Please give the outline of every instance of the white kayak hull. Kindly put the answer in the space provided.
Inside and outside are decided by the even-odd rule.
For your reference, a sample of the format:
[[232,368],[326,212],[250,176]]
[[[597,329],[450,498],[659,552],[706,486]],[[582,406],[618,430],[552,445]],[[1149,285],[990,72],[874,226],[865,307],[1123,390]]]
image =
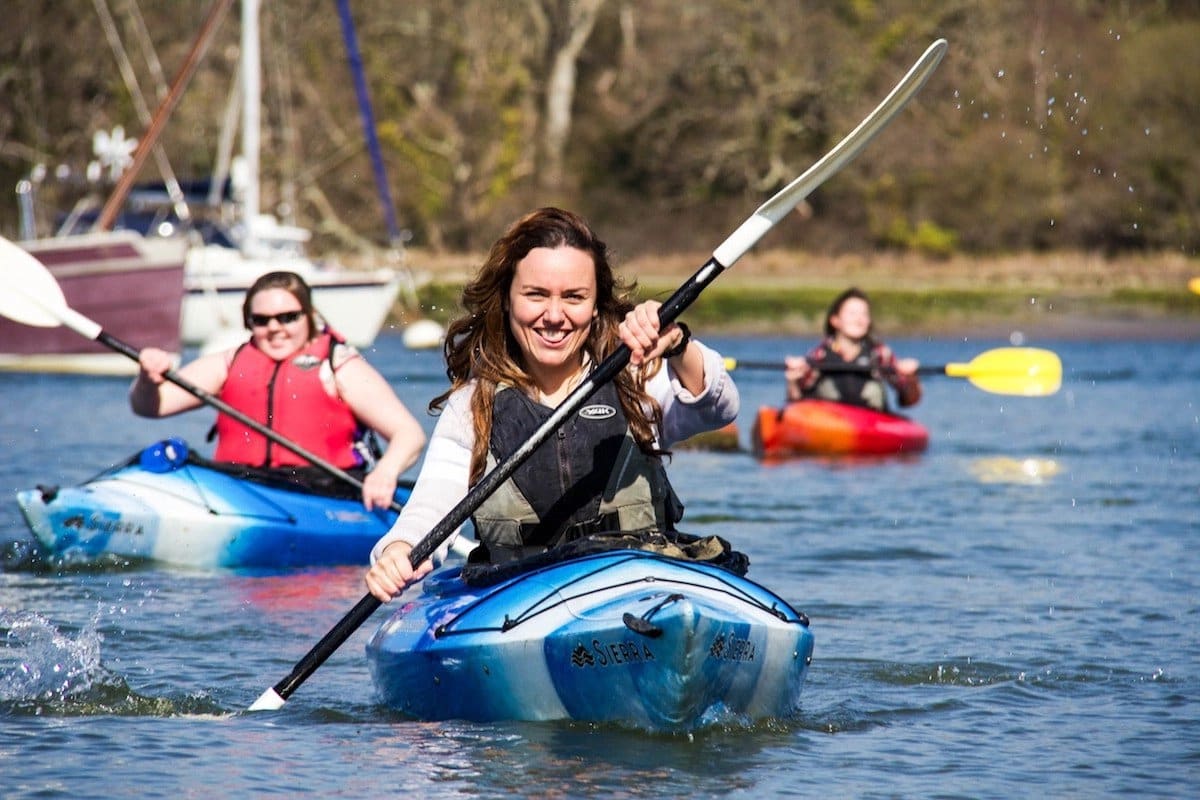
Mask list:
[[799,708],[801,690],[814,645],[805,617],[765,588],[716,566],[672,559],[636,550],[619,550],[548,566],[488,588],[467,587],[451,569],[431,577],[424,592],[406,598],[367,644],[368,661],[381,698],[390,706],[420,719],[517,720],[572,720],[619,723],[656,731],[690,730],[714,724],[793,716]]
[[[42,488],[17,492],[17,502],[34,535],[53,558],[73,563],[90,562],[151,561],[191,567],[250,567],[281,568],[368,563],[370,548],[388,531],[397,514],[384,510],[367,511],[356,496],[335,497],[255,482],[192,462],[148,468],[134,458],[128,463],[105,472],[78,486]],[[397,490],[397,502],[406,502],[410,485]]]

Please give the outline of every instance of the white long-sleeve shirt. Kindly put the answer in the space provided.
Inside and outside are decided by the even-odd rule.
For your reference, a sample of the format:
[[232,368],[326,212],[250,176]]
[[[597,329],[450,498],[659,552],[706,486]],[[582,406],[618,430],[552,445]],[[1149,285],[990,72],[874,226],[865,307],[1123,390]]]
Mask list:
[[[415,546],[467,493],[471,458],[475,439],[470,407],[475,385],[472,381],[449,396],[430,439],[423,466],[408,500],[390,531],[378,541],[371,553],[372,564],[385,547],[398,539]],[[733,421],[739,411],[740,397],[736,386],[726,370],[721,355],[696,341],[704,356],[705,386],[699,395],[694,395],[680,384],[668,363],[646,382],[646,392],[661,404],[662,420],[656,437],[659,448],[665,449],[696,434],[717,429]],[[434,555],[434,563],[440,565],[459,530],[441,544]]]

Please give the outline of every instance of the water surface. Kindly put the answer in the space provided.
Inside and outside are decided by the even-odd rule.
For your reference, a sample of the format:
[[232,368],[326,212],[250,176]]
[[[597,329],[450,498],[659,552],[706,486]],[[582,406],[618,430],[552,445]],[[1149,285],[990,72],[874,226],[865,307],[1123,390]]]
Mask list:
[[[0,747],[5,755],[0,792],[6,798],[111,796],[180,797],[294,795],[357,797],[413,792],[415,796],[723,797],[826,796],[849,797],[1182,796],[1194,790],[1200,763],[1200,566],[1200,349],[1192,342],[1030,342],[1057,350],[1067,368],[1062,392],[1046,399],[988,395],[960,379],[932,377],[913,416],[931,428],[931,449],[920,457],[849,463],[808,460],[763,466],[746,453],[678,452],[669,470],[688,510],[686,530],[723,535],[752,558],[751,575],[810,615],[817,647],[798,718],[674,737],[579,723],[413,723],[377,704],[362,650],[383,612],[352,637],[277,713],[240,713],[277,680],[362,596],[361,569],[353,567],[281,574],[158,568],[65,570],[37,561],[12,493],[39,484],[78,483],[157,439],[181,434],[200,449],[213,416],[204,410],[173,420],[140,421],[126,410],[126,379],[0,374],[0,537],[6,561],[0,576]],[[443,386],[437,353],[408,351],[390,335],[368,354],[416,411]],[[896,340],[895,348],[931,364],[965,360],[1003,341]],[[745,426],[757,408],[783,398],[778,375],[738,372]],[[809,344],[767,339],[714,339],[723,353],[744,359],[774,359]]]

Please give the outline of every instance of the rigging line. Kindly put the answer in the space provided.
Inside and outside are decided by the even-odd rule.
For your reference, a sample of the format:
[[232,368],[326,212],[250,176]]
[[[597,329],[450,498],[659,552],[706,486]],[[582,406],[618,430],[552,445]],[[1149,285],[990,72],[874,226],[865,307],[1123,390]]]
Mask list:
[[231,4],[233,0],[217,0],[204,21],[198,35],[171,87],[169,95],[160,105],[133,154],[133,162],[121,176],[92,227],[96,231],[109,230],[119,210],[123,206],[134,181],[153,147],[157,142],[164,126],[192,75],[217,26]]
[[239,59],[235,68],[233,80],[222,117],[222,123],[218,139],[217,151],[210,182],[207,204],[210,208],[220,209],[220,218],[225,219],[224,197],[225,185],[230,175],[236,136],[240,120],[242,101],[242,81],[243,67]]
[[[100,18],[102,27],[116,58],[121,73],[141,124],[148,129],[152,122],[152,115],[146,102],[130,60],[122,42],[106,0],[92,0]],[[171,166],[165,150],[160,143],[155,143],[152,153],[177,216],[185,222],[192,218],[184,194]]]
[[389,242],[394,248],[402,244],[393,201],[387,179],[385,166],[378,139],[374,114],[366,81],[355,27],[348,0],[338,0],[337,4],[347,56],[358,101],[361,120],[368,147],[377,189],[383,208]]
[[277,10],[277,5],[267,4],[265,12],[267,26],[273,26],[279,33],[275,36],[268,35],[265,43],[268,60],[271,70],[271,79],[268,83],[270,103],[277,115],[283,154],[279,170],[279,190],[280,202],[276,207],[277,215],[288,225],[297,225],[298,196],[296,174],[301,160],[298,149],[298,138],[292,101],[292,73],[289,47],[279,45],[290,40],[285,9]]
[[156,95],[160,102],[167,96],[169,89],[165,75],[151,39],[137,0],[125,0],[123,5],[125,14],[131,21],[144,58],[155,82]]

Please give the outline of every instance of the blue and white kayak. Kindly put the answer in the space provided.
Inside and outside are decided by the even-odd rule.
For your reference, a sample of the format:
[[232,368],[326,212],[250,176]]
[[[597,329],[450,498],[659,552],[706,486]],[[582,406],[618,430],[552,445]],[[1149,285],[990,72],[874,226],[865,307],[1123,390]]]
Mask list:
[[441,569],[399,600],[402,604],[371,638],[366,647],[371,676],[384,703],[421,720],[570,720],[620,723],[651,731],[685,731],[722,723],[789,717],[798,710],[801,690],[814,647],[807,619],[779,596],[748,579],[711,564],[675,559],[644,551],[620,549],[555,563],[482,588],[465,585],[458,568]]
[[[152,445],[124,463],[74,487],[45,487],[17,492],[17,502],[35,536],[52,557],[68,563],[150,561],[197,567],[246,567],[279,568],[368,563],[371,547],[388,531],[397,514],[388,510],[366,510],[353,490],[333,496],[304,489],[282,481],[266,483],[223,471],[222,466],[188,455],[186,443],[176,438]],[[407,501],[412,484],[400,486],[395,496],[400,505]]]

